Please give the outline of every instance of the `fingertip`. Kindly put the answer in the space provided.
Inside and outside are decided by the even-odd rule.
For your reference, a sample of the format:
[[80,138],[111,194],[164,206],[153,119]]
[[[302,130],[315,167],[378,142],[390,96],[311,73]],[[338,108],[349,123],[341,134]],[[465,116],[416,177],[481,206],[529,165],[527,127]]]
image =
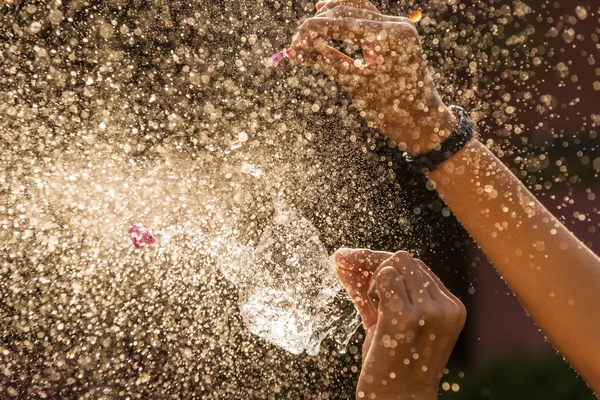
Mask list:
[[338,268],[343,268],[346,266],[349,256],[354,253],[355,249],[347,248],[341,248],[337,250],[336,250],[333,255],[332,257],[334,262]]
[[337,267],[354,271],[366,271],[373,272],[387,259],[392,255],[391,253],[379,251],[374,251],[367,249],[352,249],[344,248],[335,252],[333,256],[333,260]]
[[324,1],[320,1],[316,3],[315,7],[317,11],[318,11],[328,2]]

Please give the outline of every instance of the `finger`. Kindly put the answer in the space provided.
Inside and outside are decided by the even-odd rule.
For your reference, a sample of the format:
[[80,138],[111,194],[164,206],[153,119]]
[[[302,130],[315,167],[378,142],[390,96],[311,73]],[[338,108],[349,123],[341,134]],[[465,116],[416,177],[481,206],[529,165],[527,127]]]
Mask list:
[[[379,316],[378,321],[378,325],[382,324],[390,329],[394,329],[392,327],[410,306],[410,302],[404,278],[396,268],[388,266],[381,269],[374,278],[374,283],[371,288],[371,298],[375,299]],[[376,293],[373,293],[373,288]]]
[[[444,310],[450,308],[447,299],[443,304],[433,299],[428,290],[429,286],[435,286],[435,284],[426,272],[408,252],[399,252],[384,262],[382,266],[391,264],[403,277],[411,305],[409,313],[406,317],[413,317],[401,321],[406,324],[405,343],[414,346],[418,351],[412,355],[411,363],[414,363],[416,373],[425,377],[434,375],[438,372],[431,368],[431,359],[436,356],[434,350],[438,341],[444,342],[448,340],[444,327],[447,322],[443,314]],[[382,313],[380,304],[377,326],[385,323],[386,318]]]
[[[377,292],[377,288],[376,279],[371,279],[369,283],[368,294],[368,296],[369,300],[374,308],[374,309],[378,309],[379,305],[379,293]],[[373,275],[377,277],[377,274]]]
[[311,47],[292,44],[292,53],[288,56],[291,61],[313,69],[318,72],[324,73],[337,79],[342,75],[352,76],[358,72],[354,64],[354,60],[336,49],[323,43],[318,43]]
[[317,15],[324,12],[341,5],[347,5],[353,7],[366,9],[374,12],[379,13],[379,11],[370,1],[364,0],[333,0],[325,2],[320,8],[319,6],[318,10]]
[[[329,18],[333,19],[346,18],[358,19],[382,22],[403,23],[412,24],[412,22],[409,18],[401,17],[389,16],[361,8],[352,7],[345,5],[340,5],[325,12],[317,14],[316,18]],[[373,46],[363,45],[362,47],[364,60],[366,64],[372,64],[376,62],[378,56],[373,49]]]
[[373,272],[382,263],[393,255],[393,253],[380,251],[374,251],[367,249],[360,249],[340,248],[333,255],[333,260],[338,268],[340,268],[355,271],[368,271]]
[[433,284],[428,289],[430,294],[432,298],[439,301],[445,299],[449,299],[453,301],[460,302],[460,300],[449,291],[435,274],[424,262],[419,259],[415,259],[415,260],[421,269],[423,273],[427,275]]
[[373,375],[388,374],[393,371],[398,377],[403,376],[408,368],[404,361],[407,355],[405,343],[415,337],[414,323],[410,322],[414,320],[403,277],[395,268],[389,266],[381,269],[374,278],[377,295],[378,320],[373,330],[371,328],[372,336],[371,344],[368,352],[363,358],[364,362],[363,369],[367,369]]
[[379,32],[387,28],[386,23],[364,20],[320,18],[310,18],[302,24],[292,42],[291,47],[292,52],[289,56],[290,60],[326,73],[335,77],[342,74],[350,77],[359,75],[362,68],[354,65],[354,60],[333,48],[323,43],[328,40],[340,40],[359,45],[365,44],[365,38],[369,37],[367,42],[374,42]]
[[386,22],[375,21],[363,19],[347,18],[335,18],[314,17],[306,20],[301,24],[291,45],[313,45],[317,42],[334,39],[347,41],[347,42],[360,45],[369,35],[369,42],[374,42],[378,33],[384,30],[388,30],[396,27]]
[[338,268],[336,272],[345,290],[349,296],[360,315],[364,327],[367,328],[373,325],[377,320],[377,311],[369,301],[368,296],[369,281],[371,274],[367,272],[360,272],[347,270]]
[[414,312],[417,313],[417,322],[420,328],[420,333],[415,339],[415,348],[418,350],[413,357],[415,361],[416,370],[423,376],[433,376],[437,374],[434,368],[435,364],[430,361],[438,356],[435,351],[440,335],[444,336],[443,327],[444,321],[443,308],[441,304],[427,295],[427,298],[415,308]]
[[409,253],[404,251],[401,251],[396,253],[382,264],[382,267],[387,266],[392,266],[398,270],[402,275],[406,284],[407,291],[412,305],[416,306],[431,298],[427,290],[427,286],[430,284],[428,278],[423,275],[420,267]]
[[333,260],[337,267],[337,274],[346,291],[351,298],[361,317],[365,329],[371,326],[377,321],[377,312],[368,299],[369,282],[371,279],[373,269],[374,270],[391,255],[391,253],[381,252],[375,252],[364,249],[352,250],[354,249],[340,249],[334,253]]
[[[447,360],[450,356],[460,332],[464,326],[466,318],[466,310],[462,302],[451,293],[442,283],[429,267],[420,260],[416,259],[423,272],[429,276],[432,281],[432,285],[430,285],[429,292],[438,305],[441,315],[437,322],[437,326],[431,326],[428,328],[434,328],[432,337],[431,333],[423,340],[431,339],[433,348],[442,350],[435,356],[440,359]],[[430,374],[438,374],[440,371],[430,371]],[[422,348],[427,348],[426,344],[423,344]]]

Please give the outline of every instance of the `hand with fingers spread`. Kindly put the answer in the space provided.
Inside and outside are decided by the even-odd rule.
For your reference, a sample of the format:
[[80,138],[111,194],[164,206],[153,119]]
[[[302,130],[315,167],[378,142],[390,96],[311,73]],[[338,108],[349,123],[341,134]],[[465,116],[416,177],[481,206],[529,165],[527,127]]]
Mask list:
[[334,255],[338,275],[360,313],[366,333],[363,349],[363,364],[357,387],[357,399],[399,400],[412,399],[435,399],[442,373],[465,321],[466,313],[464,305],[446,289],[436,276],[419,259],[414,259],[406,252],[391,253],[362,250],[340,249]]
[[[434,148],[450,135],[455,126],[454,116],[443,103],[438,95],[427,66],[415,26],[408,18],[382,15],[368,0],[333,0],[328,2],[318,2],[318,15],[305,21],[300,27],[292,43],[289,57],[292,61],[327,74],[336,79],[351,96],[355,106],[371,127],[375,128],[412,155],[423,153]],[[362,47],[364,62],[350,58],[327,44],[327,40],[342,40]]]

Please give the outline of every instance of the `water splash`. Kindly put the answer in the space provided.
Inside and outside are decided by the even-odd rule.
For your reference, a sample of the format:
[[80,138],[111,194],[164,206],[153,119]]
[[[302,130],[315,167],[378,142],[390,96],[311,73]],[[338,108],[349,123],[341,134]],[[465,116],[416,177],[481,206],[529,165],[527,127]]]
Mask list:
[[221,271],[239,290],[239,308],[246,327],[254,334],[295,354],[305,351],[311,355],[316,355],[323,340],[331,334],[342,352],[358,325],[358,316],[351,303],[343,294],[343,289],[336,276],[334,267],[328,259],[327,252],[318,235],[316,227],[280,198],[276,200],[276,210],[270,223],[263,231],[256,246],[243,249],[239,243],[228,243],[228,248],[233,249],[231,258],[221,265]]

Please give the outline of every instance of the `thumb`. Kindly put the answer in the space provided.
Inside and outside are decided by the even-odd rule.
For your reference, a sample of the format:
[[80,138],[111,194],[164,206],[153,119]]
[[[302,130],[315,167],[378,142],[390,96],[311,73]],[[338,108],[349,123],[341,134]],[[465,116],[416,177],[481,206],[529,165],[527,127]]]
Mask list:
[[337,267],[337,274],[346,291],[351,298],[355,306],[359,312],[365,328],[373,325],[377,320],[377,311],[368,299],[369,284],[373,273],[379,265],[392,256],[392,253],[384,252],[379,252],[363,249],[340,249],[334,253],[333,260]]

